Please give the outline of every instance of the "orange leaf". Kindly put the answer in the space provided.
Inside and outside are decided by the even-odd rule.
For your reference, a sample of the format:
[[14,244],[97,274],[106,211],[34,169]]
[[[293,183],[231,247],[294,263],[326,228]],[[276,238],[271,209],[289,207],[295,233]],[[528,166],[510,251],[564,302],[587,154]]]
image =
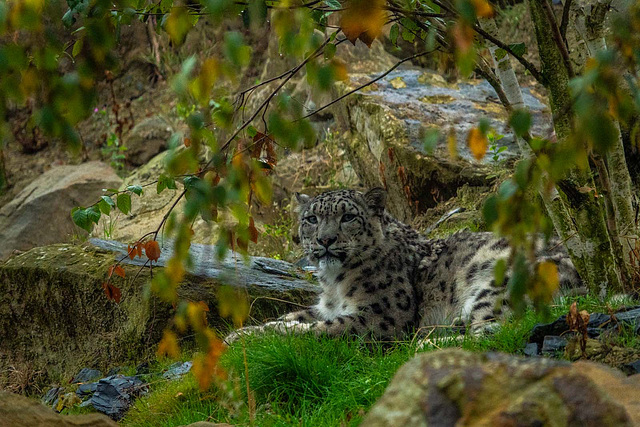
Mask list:
[[142,243],[140,242],[136,242],[136,247],[137,255],[138,257],[142,257]]
[[393,162],[394,160],[394,152],[392,147],[389,147],[387,151],[388,159],[389,157],[390,162]]
[[145,253],[148,259],[152,261],[156,261],[159,259],[160,253],[160,248],[158,242],[154,240],[152,240],[145,243]]
[[476,160],[481,160],[485,156],[488,146],[488,142],[486,137],[480,129],[476,128],[472,128],[469,132],[467,139],[468,145],[473,155]]
[[250,217],[249,221],[249,225],[248,229],[249,233],[249,238],[253,243],[257,243],[258,239],[258,231],[256,227],[255,226],[253,217]]
[[132,261],[136,255],[136,248],[135,244],[132,248],[129,244],[128,247],[128,256]]
[[374,39],[382,34],[383,27],[386,21],[386,13],[384,9],[385,0],[351,0],[346,3],[346,9],[341,12],[341,27],[344,34],[349,41],[354,45],[358,38],[370,47]]
[[115,267],[114,272],[117,275],[123,278],[125,278],[125,271],[122,266],[119,266],[119,265]]
[[180,351],[176,334],[170,331],[164,330],[163,337],[158,345],[157,354],[158,357],[168,356],[175,359],[179,357]]
[[108,300],[112,300],[116,302],[116,303],[120,303],[121,299],[121,293],[120,289],[115,286],[114,286],[108,282],[104,282],[102,285]]
[[487,0],[471,0],[471,2],[475,8],[476,16],[482,18],[490,18],[494,16],[494,10]]
[[186,147],[190,147],[191,145],[191,139],[189,138],[184,138],[184,146]]

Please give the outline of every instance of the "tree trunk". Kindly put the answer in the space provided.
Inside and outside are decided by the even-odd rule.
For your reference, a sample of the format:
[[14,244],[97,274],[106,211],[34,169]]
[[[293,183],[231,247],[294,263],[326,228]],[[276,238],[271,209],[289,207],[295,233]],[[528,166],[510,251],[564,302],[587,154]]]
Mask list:
[[[571,256],[578,272],[586,271],[583,256],[584,248],[576,228],[559,193],[554,186],[551,191],[546,191],[547,185],[544,181],[542,187],[539,192],[549,216],[558,234],[563,237],[565,245]],[[493,59],[497,74],[510,105],[515,109],[527,109],[523,99],[522,92],[514,70],[511,63],[509,55],[505,55],[500,59],[496,56],[497,46],[490,44],[489,49]],[[493,18],[482,20],[482,27],[491,35],[498,38],[498,28]],[[520,149],[525,156],[535,156],[526,141],[522,138],[514,135]]]
[[[567,210],[582,244],[575,247],[571,255],[580,275],[592,294],[603,297],[609,289],[614,292],[624,291],[624,285],[618,273],[625,266],[617,266],[613,254],[602,203],[592,192],[582,193],[579,188],[596,188],[590,171],[583,171],[576,168],[569,171],[567,178],[558,183],[558,193]],[[549,90],[551,109],[555,119],[553,124],[559,143],[567,140],[571,131],[572,112],[570,107],[571,101],[568,84],[571,76],[567,66],[567,58],[561,43],[557,43],[557,28],[552,28],[556,23],[549,20],[548,13],[549,5],[543,0],[528,0],[539,50],[545,87]],[[565,227],[557,230],[566,241],[573,236],[565,234],[571,227]]]

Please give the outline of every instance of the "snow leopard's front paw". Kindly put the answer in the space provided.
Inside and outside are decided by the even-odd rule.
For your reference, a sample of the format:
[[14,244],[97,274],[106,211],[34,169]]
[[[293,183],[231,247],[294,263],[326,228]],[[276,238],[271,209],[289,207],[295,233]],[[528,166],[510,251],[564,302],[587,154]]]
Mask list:
[[248,326],[236,330],[227,335],[222,342],[228,346],[232,345],[236,341],[243,335],[247,335],[251,334],[264,332],[264,326]]

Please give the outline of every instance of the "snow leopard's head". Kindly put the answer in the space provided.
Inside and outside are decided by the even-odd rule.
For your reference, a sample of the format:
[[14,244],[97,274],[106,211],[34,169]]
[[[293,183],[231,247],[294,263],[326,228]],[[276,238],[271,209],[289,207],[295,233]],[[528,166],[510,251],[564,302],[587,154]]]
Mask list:
[[339,190],[322,193],[312,198],[306,195],[297,193],[296,197],[299,204],[300,224],[299,228],[300,242],[310,261],[318,266],[320,270],[335,270],[341,267],[347,268],[365,259],[368,252],[382,243],[383,236],[382,229],[382,221],[387,193],[381,188],[375,188],[363,194],[354,190]]

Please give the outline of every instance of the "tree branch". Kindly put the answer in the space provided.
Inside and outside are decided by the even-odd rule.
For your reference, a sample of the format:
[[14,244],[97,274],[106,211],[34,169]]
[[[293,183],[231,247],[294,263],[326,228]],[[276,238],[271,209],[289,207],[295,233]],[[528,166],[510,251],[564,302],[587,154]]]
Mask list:
[[562,39],[565,43],[566,44],[567,42],[566,37],[566,33],[568,25],[570,9],[572,1],[573,0],[565,0],[565,2],[563,6],[563,11],[561,23],[560,28],[559,28]]
[[552,35],[555,42],[561,54],[563,61],[564,65],[567,70],[569,78],[572,78],[576,75],[574,74],[566,44],[564,39],[561,34],[559,27],[558,27],[554,13],[548,0],[542,0],[543,9],[544,11],[552,31]]

